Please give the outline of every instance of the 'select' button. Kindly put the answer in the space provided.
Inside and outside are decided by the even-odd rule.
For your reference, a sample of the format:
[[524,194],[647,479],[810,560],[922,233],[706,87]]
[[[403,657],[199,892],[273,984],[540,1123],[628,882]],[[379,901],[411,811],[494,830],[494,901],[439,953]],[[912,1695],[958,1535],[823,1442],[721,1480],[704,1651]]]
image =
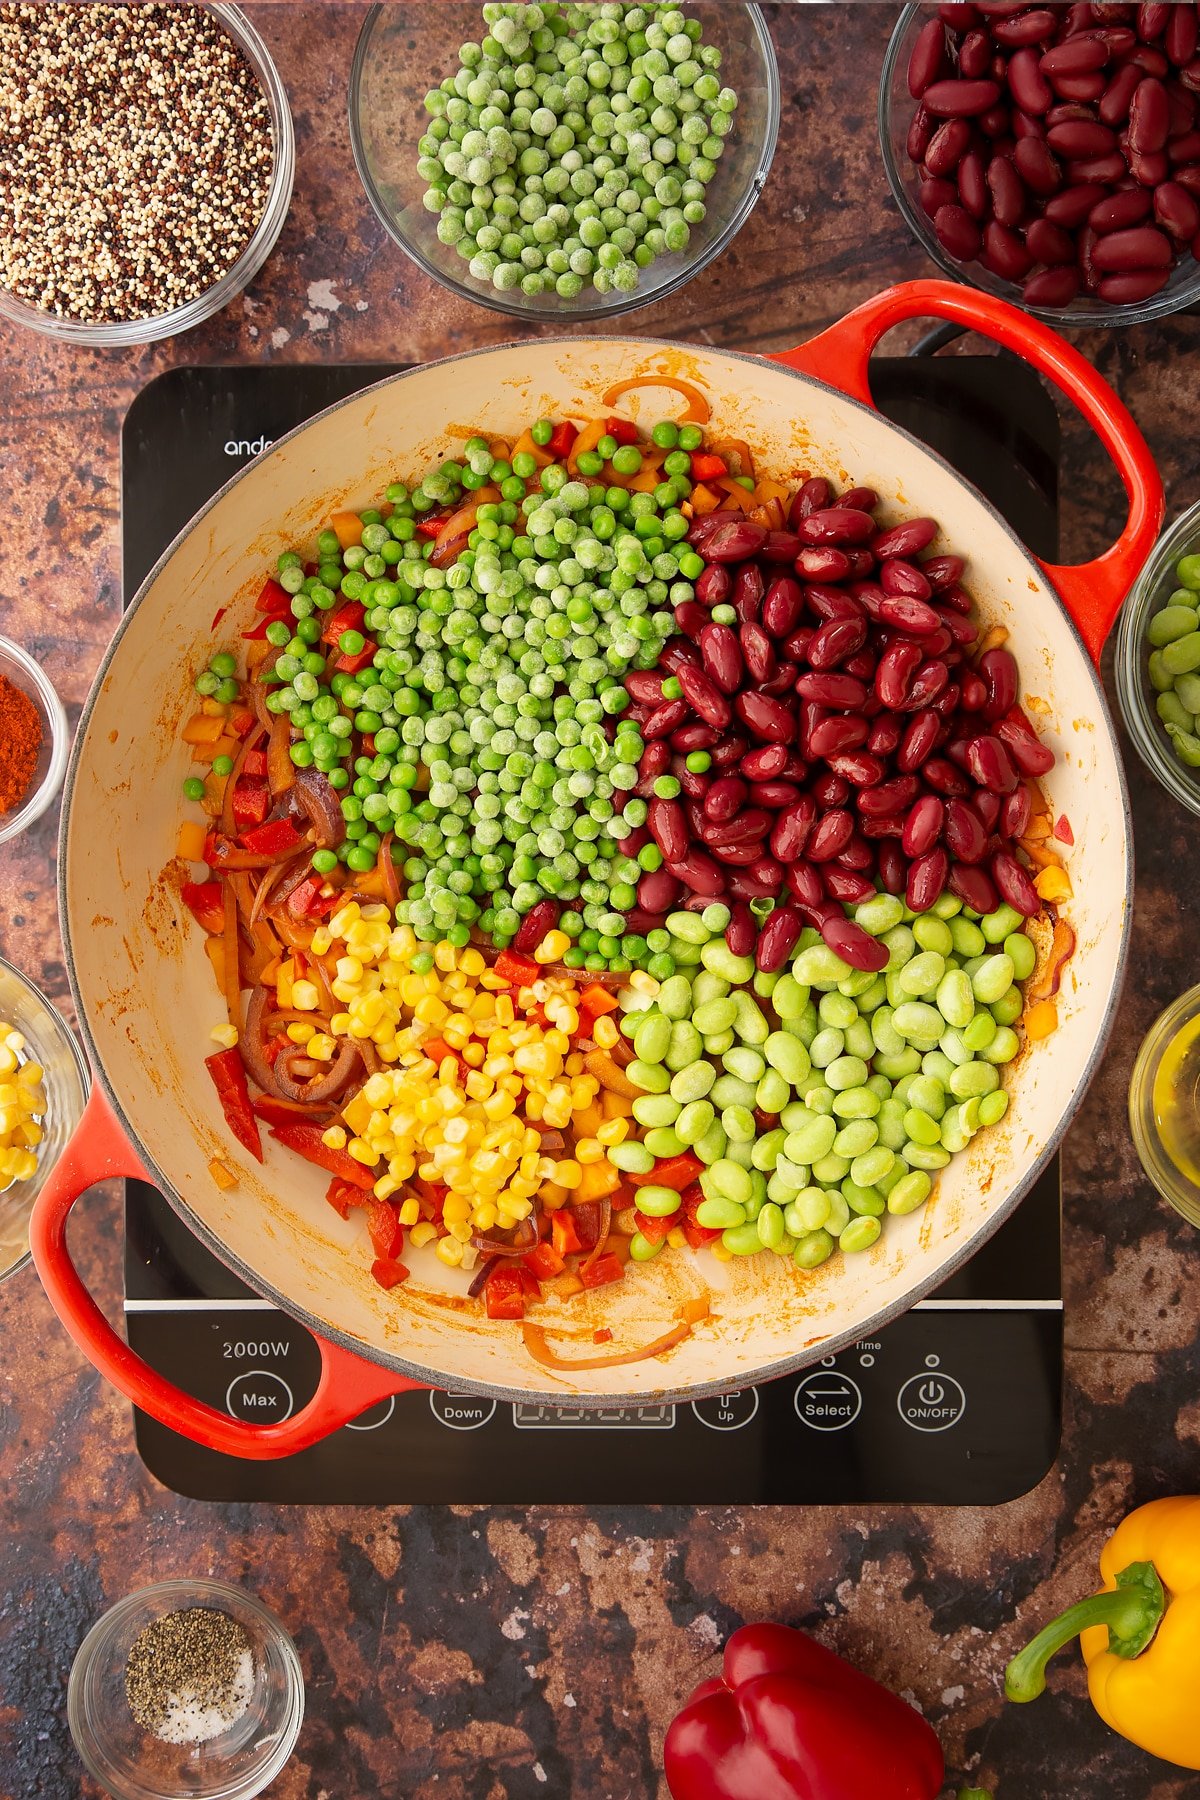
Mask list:
[[961,1420],[966,1408],[965,1391],[957,1380],[940,1372],[926,1372],[912,1377],[903,1384],[896,1399],[901,1418],[911,1427],[922,1432],[939,1432],[951,1428]]
[[862,1393],[856,1382],[840,1370],[823,1368],[804,1377],[797,1386],[794,1402],[796,1412],[801,1421],[812,1430],[831,1432],[847,1428],[857,1419],[862,1407]]
[[432,1412],[438,1421],[449,1428],[462,1431],[479,1429],[489,1423],[497,1411],[497,1402],[493,1399],[462,1393],[435,1390],[430,1392],[429,1401]]
[[282,1422],[294,1411],[294,1397],[288,1383],[276,1373],[260,1370],[251,1370],[238,1375],[229,1385],[226,1396],[226,1408],[235,1418],[266,1424]]

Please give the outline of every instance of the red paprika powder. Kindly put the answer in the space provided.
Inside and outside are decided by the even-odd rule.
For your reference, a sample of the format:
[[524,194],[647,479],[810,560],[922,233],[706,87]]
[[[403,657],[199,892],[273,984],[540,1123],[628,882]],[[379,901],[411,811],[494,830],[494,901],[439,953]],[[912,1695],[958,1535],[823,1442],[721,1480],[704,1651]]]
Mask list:
[[24,798],[35,773],[43,732],[40,714],[30,698],[0,673],[0,817],[14,810]]

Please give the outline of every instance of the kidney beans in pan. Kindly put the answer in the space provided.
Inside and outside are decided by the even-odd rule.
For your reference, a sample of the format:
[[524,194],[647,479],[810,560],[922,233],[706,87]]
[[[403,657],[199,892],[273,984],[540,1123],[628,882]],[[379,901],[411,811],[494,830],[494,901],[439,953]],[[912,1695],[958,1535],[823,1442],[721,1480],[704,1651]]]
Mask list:
[[919,199],[947,256],[1021,286],[1029,305],[1063,310],[1083,291],[1113,305],[1131,305],[1163,290],[1180,257],[1191,254],[1200,225],[1200,139],[1194,95],[1200,92],[1200,22],[1193,4],[1106,11],[1103,7],[990,5],[941,8],[918,32],[907,67],[907,86],[916,106],[906,149],[919,178]]

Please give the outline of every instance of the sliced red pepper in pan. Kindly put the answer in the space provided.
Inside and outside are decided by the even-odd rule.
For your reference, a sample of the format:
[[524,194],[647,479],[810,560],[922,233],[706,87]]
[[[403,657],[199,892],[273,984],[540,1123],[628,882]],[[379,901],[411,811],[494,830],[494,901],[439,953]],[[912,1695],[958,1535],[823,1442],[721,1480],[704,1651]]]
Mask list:
[[614,439],[619,446],[634,444],[639,441],[637,427],[630,421],[610,416],[605,423],[606,433]]
[[205,1065],[215,1086],[227,1124],[238,1141],[261,1163],[264,1159],[257,1120],[252,1109],[245,1068],[239,1051],[234,1047],[205,1058]]
[[278,617],[290,613],[292,596],[273,578],[267,578],[255,604],[255,610],[273,617]]
[[591,1289],[610,1284],[623,1279],[624,1265],[614,1253],[604,1253],[588,1265],[580,1267],[579,1276],[585,1289]]
[[570,1212],[565,1209],[558,1209],[551,1216],[551,1242],[554,1250],[562,1259],[583,1249],[576,1228],[575,1221]]
[[720,1238],[723,1232],[718,1228],[709,1228],[696,1223],[696,1209],[705,1196],[698,1182],[694,1182],[681,1191],[681,1207],[678,1213],[672,1216],[672,1222],[678,1221],[691,1248],[702,1248]]
[[541,967],[534,960],[509,949],[504,949],[500,953],[495,964],[495,973],[497,977],[516,986],[529,986],[541,976]]
[[372,661],[378,647],[371,639],[367,638],[361,651],[353,654],[345,652],[340,653],[333,664],[333,671],[340,673],[357,674]]
[[223,930],[224,916],[221,884],[214,879],[203,883],[184,883],[180,890],[181,899],[204,929],[211,934],[218,934]]
[[242,774],[245,778],[253,780],[266,778],[267,768],[267,759],[265,751],[259,750],[248,750],[243,758],[242,767]]
[[324,1127],[304,1122],[273,1126],[269,1132],[270,1136],[305,1159],[361,1189],[372,1189],[377,1176],[371,1170],[359,1163],[344,1150],[335,1149],[323,1144]]
[[676,1224],[677,1214],[671,1214],[660,1217],[650,1217],[635,1208],[635,1222],[640,1233],[651,1244],[662,1244]]
[[372,1195],[365,1203],[366,1223],[375,1254],[380,1259],[391,1259],[403,1245],[403,1229],[400,1225],[396,1208],[391,1204]]
[[336,893],[325,895],[322,891],[325,885],[325,876],[314,874],[309,876],[294,889],[288,898],[287,909],[295,918],[319,917],[333,911],[341,897]]
[[265,780],[252,780],[240,779],[234,791],[232,808],[235,825],[240,834],[263,823],[270,809],[271,797]]
[[525,1299],[521,1278],[523,1270],[498,1264],[489,1274],[484,1290],[484,1294],[487,1316],[494,1320],[519,1320],[524,1317]]
[[340,637],[345,631],[361,629],[365,614],[365,607],[358,601],[348,601],[326,616],[321,634],[321,640],[329,644],[337,644]]
[[548,1242],[539,1244],[522,1259],[526,1267],[538,1281],[548,1280],[563,1272],[565,1265],[565,1258]]
[[[334,1175],[330,1180],[325,1197],[342,1219],[348,1219],[350,1210],[364,1204],[363,1190]],[[273,1103],[267,1100],[264,1104],[256,1101],[254,1111],[259,1118],[272,1118],[265,1108]],[[272,1122],[289,1122],[280,1109],[276,1109],[275,1117]]]
[[691,456],[691,478],[695,481],[710,481],[728,475],[728,467],[724,459],[713,453],[694,452]]
[[569,455],[579,433],[578,428],[570,420],[564,420],[555,427],[546,447],[556,461],[563,462]]
[[260,641],[265,639],[268,627],[274,621],[269,617],[264,617],[256,624],[240,634],[243,641]]
[[272,856],[303,848],[308,841],[287,818],[267,822],[241,834],[240,842],[246,850],[256,854]]
[[373,1261],[371,1268],[372,1276],[382,1288],[389,1290],[407,1279],[410,1272],[406,1266],[392,1258],[384,1259],[380,1258]]
[[681,1191],[699,1178],[704,1166],[699,1158],[686,1151],[675,1156],[657,1161],[652,1171],[646,1174],[628,1174],[627,1179],[635,1187],[650,1185],[664,1186]]

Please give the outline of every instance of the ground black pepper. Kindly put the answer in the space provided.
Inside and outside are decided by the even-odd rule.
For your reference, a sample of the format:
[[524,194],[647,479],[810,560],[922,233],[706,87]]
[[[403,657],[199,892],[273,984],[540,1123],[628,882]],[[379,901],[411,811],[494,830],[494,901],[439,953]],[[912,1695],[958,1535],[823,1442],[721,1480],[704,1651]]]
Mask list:
[[224,1612],[209,1608],[188,1608],[163,1615],[146,1626],[135,1641],[127,1659],[125,1681],[127,1699],[134,1718],[143,1728],[172,1743],[204,1742],[231,1726],[245,1712],[253,1689],[253,1653],[243,1626]]
[[16,297],[61,317],[104,323],[155,317],[202,295],[231,267],[252,237],[266,205],[275,163],[269,102],[254,71],[221,24],[201,6],[88,4],[0,4],[0,284]]

